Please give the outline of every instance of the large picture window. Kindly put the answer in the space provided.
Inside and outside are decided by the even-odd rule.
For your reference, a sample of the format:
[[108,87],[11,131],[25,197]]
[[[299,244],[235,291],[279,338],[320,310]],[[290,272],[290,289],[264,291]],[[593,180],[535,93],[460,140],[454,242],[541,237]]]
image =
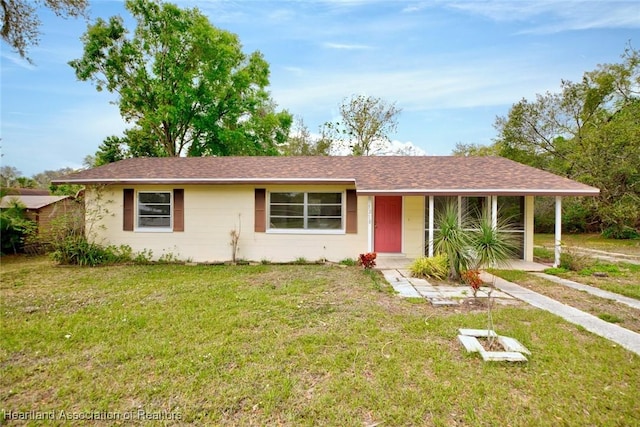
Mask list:
[[343,194],[339,192],[324,193],[300,192],[276,192],[270,193],[269,210],[269,228],[285,230],[343,230]]
[[171,229],[171,214],[172,210],[171,201],[171,192],[138,192],[138,199],[137,210],[138,228],[165,229]]

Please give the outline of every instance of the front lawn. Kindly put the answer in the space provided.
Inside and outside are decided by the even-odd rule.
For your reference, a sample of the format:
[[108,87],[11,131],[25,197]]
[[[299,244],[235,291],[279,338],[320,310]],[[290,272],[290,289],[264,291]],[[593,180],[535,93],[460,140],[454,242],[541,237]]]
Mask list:
[[135,423],[154,416],[177,423],[251,425],[514,425],[634,425],[640,417],[636,388],[640,382],[640,357],[545,312],[530,308],[497,308],[494,314],[497,332],[516,338],[534,352],[527,365],[486,364],[476,355],[465,355],[456,339],[457,327],[485,328],[485,313],[462,313],[396,297],[356,267],[314,266],[193,266],[163,265],[86,268],[55,267],[45,258],[2,258],[0,367],[0,392],[4,413],[61,411],[86,417],[92,413],[129,414]]

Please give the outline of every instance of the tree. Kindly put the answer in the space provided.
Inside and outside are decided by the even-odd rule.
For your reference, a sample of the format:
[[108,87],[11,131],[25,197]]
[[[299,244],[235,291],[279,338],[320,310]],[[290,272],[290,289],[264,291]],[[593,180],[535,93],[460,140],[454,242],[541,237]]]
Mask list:
[[67,166],[66,168],[63,168],[55,170],[46,170],[37,174],[33,175],[32,179],[36,182],[36,187],[45,189],[49,188],[53,179],[59,178],[66,175],[76,172],[76,170]]
[[278,146],[286,141],[292,117],[287,111],[277,112],[266,88],[269,83],[269,66],[259,51],[246,56],[241,50],[241,45],[236,35],[214,27],[198,9],[183,9],[154,0],[126,0],[125,6],[138,22],[131,38],[120,16],[111,17],[108,22],[98,18],[83,36],[84,56],[69,63],[80,80],[93,82],[99,91],[104,89],[117,94],[121,114],[126,121],[135,125],[127,132],[125,141],[132,156],[142,151],[146,155],[162,156],[247,155],[278,155]]
[[358,156],[365,156],[381,154],[383,149],[390,141],[389,134],[397,130],[397,119],[401,111],[394,103],[390,104],[382,99],[370,96],[357,95],[349,99],[345,98],[339,108],[341,121],[324,123],[325,132],[335,140],[349,147],[351,154]]
[[332,141],[324,135],[316,139],[313,138],[308,128],[301,117],[297,117],[294,121],[293,128],[289,135],[287,142],[281,148],[281,154],[288,156],[326,156],[331,155]]
[[0,0],[2,7],[1,15],[2,25],[0,32],[4,41],[16,52],[24,59],[31,61],[27,53],[28,47],[37,45],[39,41],[40,27],[41,23],[36,13],[37,6],[43,5],[48,8],[58,16],[63,18],[84,16],[88,5],[88,0],[38,0],[34,1],[20,0]]
[[17,178],[19,178],[22,174],[17,168],[10,166],[0,166],[0,186],[5,187],[13,187],[16,183]]
[[523,99],[511,108],[507,117],[498,117],[495,124],[498,134],[494,147],[500,155],[565,176],[600,188],[601,194],[595,199],[587,199],[571,205],[572,209],[588,213],[586,221],[600,223],[603,229],[622,237],[635,234],[628,231],[640,227],[640,94],[640,53],[629,47],[623,55],[622,63],[601,65],[594,71],[586,72],[580,82],[562,81],[560,92],[538,95],[533,103]]
[[498,148],[494,145],[486,145],[471,143],[465,143],[457,142],[451,153],[455,156],[494,156],[498,155]]

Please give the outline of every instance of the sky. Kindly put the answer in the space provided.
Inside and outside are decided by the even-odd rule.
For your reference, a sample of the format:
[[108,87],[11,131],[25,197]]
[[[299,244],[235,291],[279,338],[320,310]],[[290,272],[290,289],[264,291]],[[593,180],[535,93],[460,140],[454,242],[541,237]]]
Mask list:
[[[559,91],[561,80],[576,81],[600,64],[621,62],[621,56],[628,44],[640,49],[640,1],[485,1],[317,0],[299,1],[225,0],[173,0],[181,7],[198,7],[215,26],[238,34],[245,53],[260,51],[270,65],[270,93],[278,106],[301,118],[313,134],[325,122],[338,119],[338,105],[355,94],[377,97],[400,108],[397,130],[390,136],[396,146],[410,146],[423,155],[449,155],[457,143],[490,144],[497,135],[493,125],[497,116],[507,116],[510,107],[523,98],[534,99],[536,94]],[[16,167],[25,176],[65,167],[80,168],[86,155],[93,154],[106,136],[119,135],[130,125],[121,120],[114,93],[98,92],[90,82],[79,82],[68,62],[83,55],[81,37],[89,23],[82,19],[62,19],[41,8],[42,31],[40,44],[29,51],[34,65],[20,59],[3,41],[0,53],[1,98],[0,125],[1,165]],[[121,14],[131,31],[136,25],[121,1],[90,0],[89,21]]]

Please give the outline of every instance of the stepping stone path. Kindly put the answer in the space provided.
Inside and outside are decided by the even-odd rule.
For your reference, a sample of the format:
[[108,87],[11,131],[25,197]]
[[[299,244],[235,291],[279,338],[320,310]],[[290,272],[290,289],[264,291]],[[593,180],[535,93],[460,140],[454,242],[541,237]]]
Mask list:
[[[389,269],[387,270],[382,270],[384,277],[401,297],[412,298],[426,298],[433,306],[458,306],[464,300],[473,296],[473,291],[471,287],[467,286],[437,286],[433,285],[424,279],[412,277],[408,270],[396,269]],[[514,301],[513,297],[494,288],[492,295],[497,302]],[[489,288],[483,287],[477,293],[477,298],[486,298]]]

